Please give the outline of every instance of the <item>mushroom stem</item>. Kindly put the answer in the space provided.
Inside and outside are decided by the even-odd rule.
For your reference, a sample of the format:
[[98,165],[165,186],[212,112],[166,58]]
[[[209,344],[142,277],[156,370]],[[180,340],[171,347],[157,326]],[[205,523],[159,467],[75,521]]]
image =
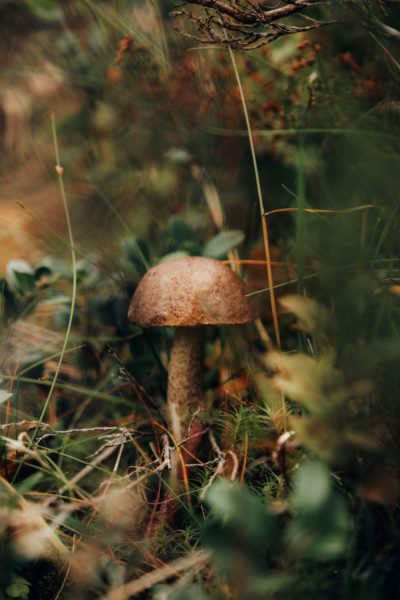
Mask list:
[[[171,351],[168,372],[167,411],[168,425],[175,439],[179,443],[187,436],[192,414],[204,405],[203,378],[203,351],[204,327],[177,327]],[[177,469],[177,461],[174,461],[172,470],[176,475]],[[183,456],[186,463],[189,456]],[[195,430],[199,430],[198,425]]]

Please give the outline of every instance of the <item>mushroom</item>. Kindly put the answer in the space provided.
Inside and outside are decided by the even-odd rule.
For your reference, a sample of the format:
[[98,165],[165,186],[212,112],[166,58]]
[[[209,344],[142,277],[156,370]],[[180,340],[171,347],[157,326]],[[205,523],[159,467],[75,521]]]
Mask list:
[[[130,321],[142,327],[158,327],[165,326],[176,327],[173,344],[170,354],[168,373],[167,408],[167,426],[178,444],[187,437],[192,418],[191,436],[198,432],[201,437],[201,426],[199,421],[194,421],[196,412],[204,406],[203,377],[203,348],[204,326],[219,324],[234,325],[243,324],[252,320],[252,308],[243,280],[227,266],[214,259],[190,256],[165,261],[150,269],[141,280],[132,298],[128,314]],[[177,470],[177,458],[173,467],[173,472]],[[195,449],[198,442],[191,446],[191,450]]]

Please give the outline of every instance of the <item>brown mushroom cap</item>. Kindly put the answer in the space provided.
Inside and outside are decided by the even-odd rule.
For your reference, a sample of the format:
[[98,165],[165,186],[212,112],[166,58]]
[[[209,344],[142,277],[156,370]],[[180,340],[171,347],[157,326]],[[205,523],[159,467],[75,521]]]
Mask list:
[[242,324],[253,320],[251,303],[243,280],[227,266],[216,260],[203,257],[183,257],[164,262],[150,269],[140,282],[133,296],[128,313],[129,319],[134,323],[143,327],[168,326],[192,326],[216,324]]

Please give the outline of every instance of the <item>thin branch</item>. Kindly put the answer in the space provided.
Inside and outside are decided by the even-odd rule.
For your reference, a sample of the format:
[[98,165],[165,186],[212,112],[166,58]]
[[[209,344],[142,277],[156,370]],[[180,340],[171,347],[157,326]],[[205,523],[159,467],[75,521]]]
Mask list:
[[[250,0],[246,4],[237,1],[228,3],[222,0],[191,0],[183,3],[182,9],[169,13],[173,17],[181,17],[185,21],[191,23],[198,33],[191,33],[179,27],[175,27],[183,36],[201,43],[210,43],[221,46],[228,46],[234,49],[248,50],[253,49],[268,43],[282,36],[304,32],[324,26],[334,24],[337,20],[329,20],[321,21],[306,14],[306,10],[321,5],[328,5],[332,0],[294,0],[282,6],[268,10]],[[289,24],[282,22],[293,15],[303,19],[306,24]],[[203,7],[204,12],[194,14],[190,9],[191,6]]]
[[[130,435],[134,433],[139,433],[138,431],[133,429],[122,427],[117,427],[102,427],[82,428],[78,428],[66,430],[60,430],[45,434],[36,439],[36,443],[40,443],[47,439],[52,438],[61,435],[70,435],[76,433],[82,433],[113,432],[113,436],[120,434]],[[101,439],[105,436],[100,436],[99,439]],[[45,426],[50,427],[49,424]]]
[[213,9],[222,15],[226,15],[243,24],[258,24],[262,20],[272,22],[296,13],[303,10],[308,7],[323,3],[306,0],[298,0],[286,6],[269,10],[256,9],[244,11],[236,8],[231,5],[219,0],[190,0],[187,4],[192,4],[208,8]]

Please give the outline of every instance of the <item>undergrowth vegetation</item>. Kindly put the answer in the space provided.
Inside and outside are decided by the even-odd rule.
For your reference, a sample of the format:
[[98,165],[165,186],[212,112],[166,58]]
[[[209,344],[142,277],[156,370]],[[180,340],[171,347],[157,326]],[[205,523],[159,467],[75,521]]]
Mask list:
[[[339,23],[279,38],[259,48],[231,47],[228,28],[220,45],[203,44],[181,35],[194,23],[183,14],[170,18],[175,3],[155,0],[78,1],[0,0],[0,51],[6,59],[1,69],[2,158],[0,164],[2,194],[0,308],[0,597],[47,600],[151,598],[155,600],[379,599],[399,594],[400,359],[399,168],[399,6],[389,1],[317,3],[315,18]],[[211,326],[205,330],[204,407],[192,417],[202,420],[205,432],[178,485],[170,479],[171,457],[186,450],[168,432],[165,409],[169,355],[174,332],[170,327],[139,328],[128,321],[128,306],[138,283],[152,265],[181,256],[205,256],[226,262],[245,279],[254,308],[254,322],[237,327]],[[258,1],[223,3],[259,12]]]

